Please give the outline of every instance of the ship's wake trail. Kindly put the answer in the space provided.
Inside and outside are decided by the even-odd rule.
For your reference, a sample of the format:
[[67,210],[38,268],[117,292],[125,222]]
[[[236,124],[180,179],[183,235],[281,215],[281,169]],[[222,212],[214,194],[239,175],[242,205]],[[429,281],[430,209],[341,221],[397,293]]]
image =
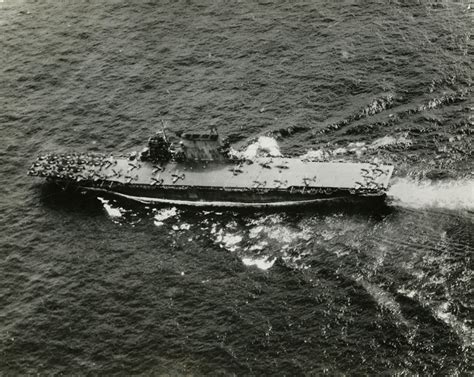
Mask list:
[[416,181],[404,178],[399,178],[393,182],[387,193],[387,195],[393,205],[411,208],[434,208],[455,209],[474,210],[474,180],[465,179],[463,180],[455,180],[432,182],[434,181]]

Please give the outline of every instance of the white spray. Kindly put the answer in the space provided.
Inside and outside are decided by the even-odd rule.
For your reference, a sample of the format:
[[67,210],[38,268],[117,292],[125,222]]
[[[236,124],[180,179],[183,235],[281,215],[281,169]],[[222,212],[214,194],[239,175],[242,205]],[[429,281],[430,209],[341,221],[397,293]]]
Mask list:
[[276,157],[281,155],[280,149],[278,143],[274,138],[266,136],[260,136],[257,141],[249,145],[245,150],[241,152],[234,151],[230,152],[239,158],[251,159],[270,156]]

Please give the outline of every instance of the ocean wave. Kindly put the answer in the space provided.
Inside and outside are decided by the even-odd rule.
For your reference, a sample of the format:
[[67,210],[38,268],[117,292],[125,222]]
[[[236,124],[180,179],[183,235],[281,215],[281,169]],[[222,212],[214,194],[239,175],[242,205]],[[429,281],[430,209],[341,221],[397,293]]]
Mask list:
[[356,113],[353,114],[337,122],[332,123],[325,127],[318,132],[322,133],[326,133],[338,130],[350,124],[355,121],[357,121],[366,117],[372,116],[390,108],[394,105],[395,97],[392,93],[375,99],[369,104]]

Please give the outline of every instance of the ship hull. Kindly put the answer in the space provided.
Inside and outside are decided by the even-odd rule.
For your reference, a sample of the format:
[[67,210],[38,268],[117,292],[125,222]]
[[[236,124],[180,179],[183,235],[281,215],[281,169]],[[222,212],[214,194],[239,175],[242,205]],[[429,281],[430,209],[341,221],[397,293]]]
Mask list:
[[364,196],[353,194],[348,190],[340,189],[328,190],[324,188],[314,188],[310,189],[300,188],[290,190],[246,189],[248,190],[226,188],[225,190],[221,188],[175,187],[159,187],[140,185],[123,185],[112,182],[86,182],[82,183],[54,180],[57,185],[63,188],[84,190],[96,195],[115,196],[147,204],[170,204],[184,206],[207,207],[225,207],[258,208],[305,206],[330,201],[355,201],[366,200],[377,201],[385,199],[385,193]]

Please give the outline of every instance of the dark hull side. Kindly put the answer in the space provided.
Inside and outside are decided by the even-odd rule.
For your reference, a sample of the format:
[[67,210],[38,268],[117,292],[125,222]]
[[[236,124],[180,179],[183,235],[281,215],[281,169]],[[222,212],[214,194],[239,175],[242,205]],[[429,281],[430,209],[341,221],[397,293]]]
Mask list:
[[84,181],[80,182],[54,179],[54,183],[63,188],[84,190],[102,195],[114,195],[128,199],[150,204],[155,203],[196,206],[243,207],[264,207],[299,206],[331,200],[345,199],[352,200],[368,199],[376,201],[385,199],[385,194],[369,195],[355,194],[346,189],[337,189],[317,188],[307,189],[303,187],[292,187],[288,189],[259,189],[253,188],[245,189],[219,188],[180,186],[163,186],[124,184],[111,181]]

